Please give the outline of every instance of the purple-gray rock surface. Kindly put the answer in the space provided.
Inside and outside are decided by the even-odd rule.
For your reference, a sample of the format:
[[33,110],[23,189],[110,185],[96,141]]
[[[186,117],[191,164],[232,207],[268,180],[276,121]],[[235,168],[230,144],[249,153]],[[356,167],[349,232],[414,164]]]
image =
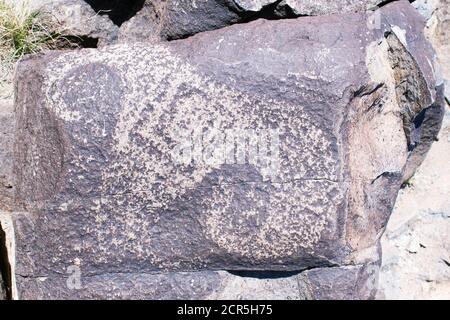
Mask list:
[[[433,50],[423,36],[423,20],[406,1],[397,1],[378,10],[379,24],[374,26],[372,14],[364,12],[273,21],[259,20],[203,33],[185,39],[148,45],[138,43],[66,52],[53,52],[24,59],[17,68],[15,113],[14,194],[15,213],[9,215],[14,227],[14,262],[12,266],[16,298],[219,298],[236,278],[220,270],[228,270],[240,274],[264,272],[301,272],[293,278],[299,288],[298,298],[330,299],[337,298],[367,299],[376,296],[374,286],[380,258],[379,243],[399,189],[419,165],[439,131],[442,119],[443,87],[435,87]],[[80,274],[84,288],[72,289],[73,274]]]
[[[210,0],[193,1],[189,0],[146,0],[141,11],[137,12],[136,16],[129,21],[125,22],[122,32],[123,39],[135,38],[136,33],[140,34],[139,38],[147,41],[154,38],[148,35],[155,35],[164,39],[178,39],[187,37],[200,32],[218,29],[237,23],[242,23],[261,18],[270,19],[291,18],[301,16],[312,16],[327,15],[339,13],[352,13],[356,12],[363,13],[367,11],[376,9],[378,4],[382,3],[382,0],[349,0],[343,1],[329,0]],[[103,2],[101,1],[89,1],[93,2]]]

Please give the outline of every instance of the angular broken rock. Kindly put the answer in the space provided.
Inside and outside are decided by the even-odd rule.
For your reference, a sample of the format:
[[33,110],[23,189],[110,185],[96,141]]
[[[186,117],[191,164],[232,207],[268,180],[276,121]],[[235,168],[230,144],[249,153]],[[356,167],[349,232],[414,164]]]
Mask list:
[[159,19],[157,15],[158,13],[152,4],[145,2],[143,8],[134,16],[123,24],[120,28],[118,36],[118,42],[121,43],[144,42],[156,42],[160,40],[159,29],[160,28],[158,23]]
[[[271,21],[261,20],[196,35],[187,39],[148,46],[137,44],[68,52],[55,52],[24,59],[17,68],[16,91],[21,93],[16,100],[15,200],[22,213],[11,214],[15,233],[13,294],[17,297],[79,297],[79,289],[87,282],[94,297],[110,296],[108,282],[119,288],[115,295],[123,296],[144,277],[155,291],[146,297],[167,298],[166,287],[185,272],[201,271],[212,278],[203,278],[198,274],[181,278],[207,288],[220,283],[214,270],[280,271],[319,270],[302,273],[307,279],[304,295],[315,298],[333,298],[331,285],[339,281],[352,282],[339,297],[373,298],[372,278],[379,264],[379,242],[400,186],[419,165],[440,128],[442,117],[442,87],[436,88],[433,70],[434,53],[422,35],[423,20],[405,0],[384,6],[380,11],[380,25],[374,29],[368,14],[361,13]],[[172,296],[198,298],[190,288]]]
[[70,278],[60,277],[41,278],[35,277],[21,278],[17,285],[22,299],[116,299],[211,299],[215,300],[232,299],[268,300],[345,299],[369,299],[373,297],[376,290],[376,284],[378,273],[378,267],[371,265],[365,266],[356,266],[321,268],[305,271],[300,274],[265,272],[240,272],[235,274],[223,271],[178,272],[160,273],[126,273],[100,274],[81,278],[81,289],[68,290],[67,285],[71,283]]
[[275,8],[275,10],[279,10],[284,7],[298,15],[324,15],[338,13],[365,12],[365,10],[372,9],[378,5],[384,1],[380,0],[347,0],[346,2],[334,0],[269,0],[232,0],[242,10],[253,12],[257,12],[266,9],[271,6]]
[[308,16],[326,15],[339,13],[364,12],[368,10],[372,10],[384,0],[348,0],[344,2],[336,0],[220,0],[204,0],[200,1],[184,0],[146,0],[142,9],[130,21],[126,22],[121,29],[122,37],[121,42],[129,38],[135,39],[135,35],[139,33],[141,40],[154,40],[155,36],[170,40],[184,38],[200,32],[222,28],[232,24],[246,22],[260,18],[272,19],[289,18],[310,15]]
[[39,10],[51,23],[52,31],[61,34],[72,42],[79,43],[85,47],[100,47],[113,43],[117,40],[119,28],[109,18],[98,15],[84,0],[58,0],[56,1],[49,1],[42,5]]

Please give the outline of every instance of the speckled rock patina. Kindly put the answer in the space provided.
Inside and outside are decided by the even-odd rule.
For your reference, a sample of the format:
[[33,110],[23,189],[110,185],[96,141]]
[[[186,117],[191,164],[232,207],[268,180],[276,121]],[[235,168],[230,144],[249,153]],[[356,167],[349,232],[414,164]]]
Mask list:
[[[422,160],[439,129],[442,118],[442,88],[436,88],[433,69],[434,53],[422,34],[423,20],[405,0],[380,8],[380,24],[375,28],[369,23],[370,15],[363,13],[273,21],[260,20],[201,34],[182,40],[148,46],[141,44],[112,46],[103,49],[52,53],[26,58],[17,69],[16,90],[21,93],[16,102],[17,125],[15,158],[16,200],[26,213],[12,214],[15,233],[15,264],[13,268],[19,297],[56,296],[77,297],[66,285],[67,269],[76,266],[87,283],[97,277],[114,281],[125,291],[135,277],[144,277],[156,291],[150,297],[198,297],[190,291],[164,295],[160,290],[183,272],[201,271],[209,275],[199,281],[207,296],[213,295],[221,281],[215,270],[261,270],[294,271],[315,268],[302,274],[307,278],[306,297],[329,298],[333,295],[320,289],[319,282],[354,281],[341,296],[373,298],[373,288],[366,288],[367,281],[379,259],[379,242],[400,186]],[[242,162],[237,146],[230,152],[220,141],[231,138],[234,143],[240,139],[246,140],[248,154]],[[97,297],[110,295],[109,288],[94,282],[88,291]],[[256,146],[269,149],[256,161],[251,161],[250,152]],[[178,152],[192,146],[189,161],[179,161]],[[202,153],[196,150],[198,136],[203,143]],[[259,140],[269,140],[267,146]]]

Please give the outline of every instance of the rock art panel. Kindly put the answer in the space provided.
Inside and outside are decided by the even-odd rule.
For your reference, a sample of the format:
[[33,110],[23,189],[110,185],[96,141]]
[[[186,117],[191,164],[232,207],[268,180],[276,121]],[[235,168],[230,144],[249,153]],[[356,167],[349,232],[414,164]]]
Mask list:
[[[19,297],[80,297],[67,286],[67,273],[76,272],[91,284],[86,294],[101,298],[117,295],[95,279],[119,280],[119,291],[142,280],[155,290],[173,283],[167,272],[177,279],[186,271],[210,274],[198,281],[200,295],[176,285],[166,298],[217,296],[209,289],[220,284],[216,270],[279,271],[305,271],[307,285],[305,297],[330,298],[330,292],[318,289],[317,283],[345,279],[354,282],[360,298],[374,297],[374,291],[366,286],[377,269],[366,266],[378,263],[380,239],[400,186],[421,162],[441,126],[443,94],[434,77],[434,52],[423,37],[423,20],[405,0],[382,7],[377,29],[370,24],[371,14],[357,13],[273,21],[259,20],[196,35],[187,39],[149,45],[138,43],[66,52],[54,52],[26,58],[19,64],[16,80],[16,122],[14,159],[15,199],[24,212],[12,214],[15,236],[15,256],[14,275]],[[161,292],[141,296],[166,297]]]

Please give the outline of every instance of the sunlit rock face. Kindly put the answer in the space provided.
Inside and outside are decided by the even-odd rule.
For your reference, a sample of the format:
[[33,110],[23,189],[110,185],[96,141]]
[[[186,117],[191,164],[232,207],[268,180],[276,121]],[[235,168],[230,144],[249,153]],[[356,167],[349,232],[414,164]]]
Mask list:
[[[344,1],[332,0],[211,0],[200,0],[196,1],[188,0],[145,0],[143,4],[143,8],[132,18],[123,25],[121,40],[127,41],[136,37],[137,32],[140,39],[150,40],[150,35],[155,35],[162,38],[171,40],[185,38],[197,33],[207,31],[219,29],[237,23],[243,23],[262,18],[267,19],[283,19],[304,16],[315,16],[348,13],[363,13],[370,10],[374,11],[383,0],[348,0]],[[91,3],[101,3],[101,0],[86,0]]]
[[[14,200],[20,213],[13,213],[15,263],[13,269],[16,296],[30,298],[134,297],[139,298],[190,298],[227,296],[231,279],[217,270],[293,272],[310,269],[299,276],[303,298],[372,298],[375,293],[373,282],[380,256],[379,242],[400,186],[419,165],[440,128],[442,117],[442,88],[436,87],[433,51],[422,35],[423,21],[408,3],[400,0],[373,13],[355,13],[274,21],[260,20],[195,35],[187,39],[151,44],[124,44],[102,48],[50,53],[29,57],[19,64],[16,79],[16,122],[14,161]],[[72,281],[77,274],[85,279],[86,291],[71,290],[80,283]],[[186,287],[186,281],[193,281],[196,285]],[[174,291],[160,289],[169,286]]]

